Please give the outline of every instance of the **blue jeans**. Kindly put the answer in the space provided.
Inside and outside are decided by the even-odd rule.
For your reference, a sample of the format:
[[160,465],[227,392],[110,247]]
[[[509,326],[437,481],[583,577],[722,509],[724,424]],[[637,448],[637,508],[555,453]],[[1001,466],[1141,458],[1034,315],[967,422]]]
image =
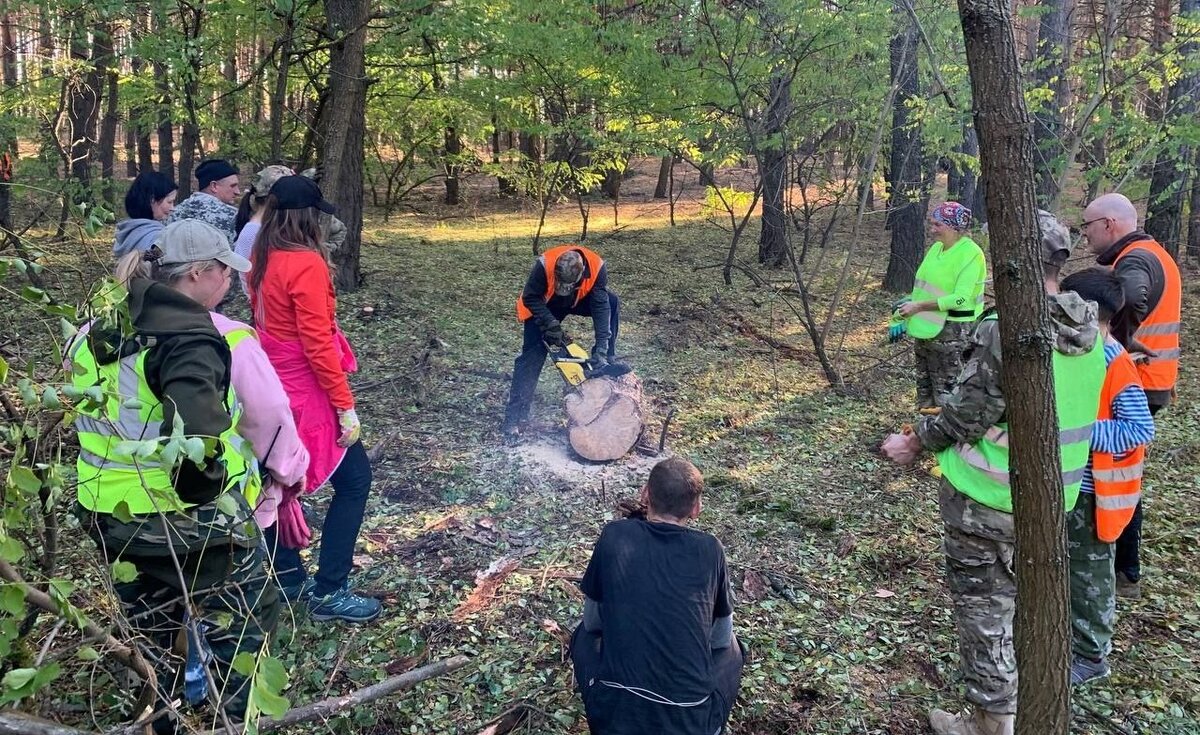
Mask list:
[[[342,587],[346,582],[352,567],[352,559],[372,481],[372,470],[363,444],[360,440],[346,450],[346,455],[330,479],[333,494],[322,528],[318,567],[315,577],[314,596],[322,597]],[[278,583],[284,587],[297,587],[306,580],[307,574],[298,550],[285,548],[278,545],[277,523],[266,530],[267,546],[274,551],[273,565]]]
[[[541,331],[532,318],[524,322],[522,351],[515,360],[509,398],[506,410],[506,421],[522,421],[527,419],[540,375],[547,356],[547,352]],[[615,360],[616,346],[619,329],[619,297],[609,290],[610,318],[610,338],[606,357],[611,361]],[[574,315],[591,317],[590,301],[586,298],[569,311],[561,314],[552,312],[554,317],[561,321],[568,315]]]

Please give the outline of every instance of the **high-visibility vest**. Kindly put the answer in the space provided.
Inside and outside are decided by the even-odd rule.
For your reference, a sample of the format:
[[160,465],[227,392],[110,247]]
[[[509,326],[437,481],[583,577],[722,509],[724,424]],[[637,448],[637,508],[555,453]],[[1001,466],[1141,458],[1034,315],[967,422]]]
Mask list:
[[[1095,495],[1095,516],[1097,537],[1102,541],[1114,543],[1131,520],[1140,497],[1146,445],[1140,445],[1131,451],[1118,455],[1096,451],[1092,452],[1092,471]],[[1109,366],[1101,394],[1098,420],[1112,419],[1112,404],[1117,395],[1130,386],[1141,387],[1137,369],[1128,353],[1122,349]]]
[[[171,477],[172,467],[164,465],[161,456],[163,411],[161,401],[151,390],[145,378],[144,365],[148,350],[144,349],[111,363],[98,366],[86,339],[81,335],[70,349],[73,385],[82,391],[98,385],[104,393],[103,406],[91,406],[82,401],[75,421],[80,447],[77,463],[77,498],[82,506],[94,512],[112,513],[123,501],[131,514],[181,511],[193,506],[181,499],[176,492]],[[235,430],[242,411],[231,386],[225,399],[231,414],[232,425],[217,438],[223,444],[221,457],[226,469],[226,491],[240,491],[252,508],[261,490],[261,479],[249,444]],[[160,440],[160,450],[138,458],[122,442]],[[237,329],[223,336],[232,351],[241,340],[253,337],[251,329]]]
[[[1092,349],[1084,355],[1070,356],[1054,351],[1052,356],[1054,385],[1059,429],[1059,443],[1066,510],[1074,509],[1090,453],[1090,441],[1106,371],[1102,340],[1098,339]],[[1001,422],[989,428],[981,439],[971,444],[958,443],[936,453],[944,477],[957,490],[989,508],[1012,513],[1012,499],[1009,468],[1008,422]],[[985,319],[996,319],[993,314]]]
[[946,311],[938,309],[918,312],[908,317],[906,330],[910,336],[919,339],[931,339],[940,334],[946,321],[976,321],[983,309],[983,293],[986,276],[986,262],[981,248],[969,237],[962,237],[948,250],[940,241],[934,243],[927,252],[918,269],[911,297],[911,302],[935,301],[951,294],[961,274],[970,269],[978,271],[979,277],[966,302],[958,308]]
[[[586,265],[585,275],[576,292],[574,305],[578,305],[591,291],[595,284],[604,261],[594,251],[578,245],[566,244],[549,249],[539,256],[538,262],[542,264],[546,274],[547,286],[544,300],[549,301],[555,294],[555,264],[560,256],[570,251],[578,251],[584,258]],[[516,309],[518,321],[523,323],[534,315],[523,302],[522,296],[518,295],[516,302]]]
[[1148,391],[1170,391],[1177,382],[1180,354],[1181,278],[1178,266],[1172,257],[1153,239],[1130,242],[1113,261],[1114,266],[1134,249],[1142,249],[1151,253],[1159,262],[1165,277],[1162,295],[1158,303],[1141,324],[1133,336],[1136,340],[1157,353],[1146,362],[1135,364],[1143,387]]

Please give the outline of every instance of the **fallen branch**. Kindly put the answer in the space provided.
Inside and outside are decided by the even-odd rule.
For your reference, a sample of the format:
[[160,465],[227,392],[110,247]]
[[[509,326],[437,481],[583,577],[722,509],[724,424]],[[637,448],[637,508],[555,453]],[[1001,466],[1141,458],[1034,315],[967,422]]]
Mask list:
[[[262,734],[279,731],[316,719],[326,719],[344,710],[367,704],[412,687],[421,682],[448,674],[467,665],[471,659],[464,655],[458,655],[389,678],[376,684],[364,687],[344,695],[326,698],[313,703],[292,709],[277,719],[266,718],[258,721],[258,732]],[[222,729],[207,731],[204,735],[226,735]]]
[[[328,698],[290,710],[281,718],[259,720],[258,733],[267,733],[280,731],[298,724],[317,719],[325,719],[349,708],[367,704],[412,687],[421,682],[447,674],[461,668],[470,662],[470,657],[459,655],[386,679],[380,683],[361,688],[348,694]],[[0,735],[96,735],[91,731],[86,731],[15,711],[0,711]],[[120,727],[108,735],[131,735],[144,729],[137,725]],[[230,735],[226,728],[205,731],[202,735]]]
[[[157,680],[154,670],[137,649],[120,642],[108,632],[89,620],[84,619],[82,629],[87,639],[99,642],[109,649],[112,657],[136,673],[149,686],[154,689],[157,685]],[[26,582],[7,561],[0,560],[0,577],[9,582],[22,588],[27,602],[47,612],[63,617],[58,605],[49,595]],[[0,728],[0,735],[6,732]]]

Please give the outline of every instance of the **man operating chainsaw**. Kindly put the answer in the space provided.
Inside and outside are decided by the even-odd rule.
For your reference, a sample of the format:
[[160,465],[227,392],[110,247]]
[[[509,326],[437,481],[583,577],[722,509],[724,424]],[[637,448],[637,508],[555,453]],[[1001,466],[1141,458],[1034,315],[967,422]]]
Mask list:
[[521,295],[516,302],[517,318],[524,326],[522,351],[515,361],[509,399],[502,431],[509,437],[518,435],[523,424],[528,421],[532,401],[543,365],[550,350],[564,349],[570,342],[562,327],[562,321],[568,314],[592,318],[595,342],[588,361],[588,369],[593,372],[602,370],[614,360],[619,321],[619,299],[608,290],[606,265],[598,254],[582,246],[568,244],[551,248],[541,255],[534,264]]

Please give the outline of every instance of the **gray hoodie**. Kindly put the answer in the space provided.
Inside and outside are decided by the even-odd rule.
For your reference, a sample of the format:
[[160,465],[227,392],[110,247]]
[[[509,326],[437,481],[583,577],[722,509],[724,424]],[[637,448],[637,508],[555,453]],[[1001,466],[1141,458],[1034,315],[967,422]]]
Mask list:
[[115,257],[119,258],[132,251],[147,251],[154,244],[164,227],[162,223],[155,220],[136,218],[122,221],[117,224],[113,253]]

